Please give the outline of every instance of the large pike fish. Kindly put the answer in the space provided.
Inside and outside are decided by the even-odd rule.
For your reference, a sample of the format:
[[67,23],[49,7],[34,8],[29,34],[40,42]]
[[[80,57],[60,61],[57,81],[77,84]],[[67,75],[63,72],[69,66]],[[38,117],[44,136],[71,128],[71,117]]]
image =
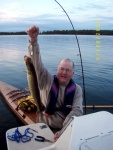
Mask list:
[[40,96],[40,92],[38,86],[38,82],[36,76],[35,70],[32,62],[30,57],[26,56],[24,56],[24,60],[26,65],[27,71],[27,75],[28,85],[31,95],[33,98],[37,106],[39,112],[41,112],[43,108],[41,102]]

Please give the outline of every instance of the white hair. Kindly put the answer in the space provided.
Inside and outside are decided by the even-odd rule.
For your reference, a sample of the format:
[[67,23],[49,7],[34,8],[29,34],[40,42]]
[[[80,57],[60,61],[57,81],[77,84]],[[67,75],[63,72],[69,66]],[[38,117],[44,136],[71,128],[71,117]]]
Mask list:
[[73,63],[72,64],[74,70],[75,65],[73,61],[71,59],[67,58],[63,59],[59,62],[59,65],[61,61],[69,62]]

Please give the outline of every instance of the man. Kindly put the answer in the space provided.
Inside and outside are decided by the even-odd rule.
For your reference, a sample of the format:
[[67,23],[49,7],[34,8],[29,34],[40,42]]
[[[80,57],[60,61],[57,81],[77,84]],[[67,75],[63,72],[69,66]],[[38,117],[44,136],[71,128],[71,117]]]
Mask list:
[[56,76],[51,75],[48,71],[44,66],[41,60],[41,58],[39,48],[37,41],[38,36],[39,32],[39,28],[35,26],[32,26],[26,31],[29,36],[29,44],[28,48],[29,56],[31,57],[33,64],[35,68],[37,78],[39,86],[41,99],[42,102],[45,107],[44,115],[40,114],[39,119],[40,122],[44,122],[45,123],[52,129],[57,130],[55,131],[61,130],[64,125],[69,119],[70,117],[74,116],[78,116],[82,115],[83,111],[82,104],[82,90],[80,86],[74,83],[72,79],[74,72],[74,63],[69,59],[64,59],[59,63]]

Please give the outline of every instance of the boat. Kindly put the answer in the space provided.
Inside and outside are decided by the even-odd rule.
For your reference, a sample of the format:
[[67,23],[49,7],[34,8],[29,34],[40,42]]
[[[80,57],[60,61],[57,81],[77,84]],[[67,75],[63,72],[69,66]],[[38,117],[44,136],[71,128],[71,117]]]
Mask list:
[[18,106],[18,102],[21,98],[21,100],[26,100],[27,97],[31,95],[30,94],[27,90],[22,90],[6,83],[5,82],[1,82],[0,80],[0,92],[4,98],[4,100],[8,105],[10,108],[16,115],[25,125],[37,123],[38,121],[38,114],[37,116],[36,112],[28,112],[21,109],[20,110]]
[[[63,128],[61,131],[60,136],[56,142],[54,142],[53,143],[54,135],[47,125],[46,126],[46,128],[41,128],[39,127],[45,126],[45,124],[41,123],[39,123],[23,126],[18,128],[22,135],[28,127],[29,128],[38,131],[38,133],[32,132],[34,133],[34,137],[29,141],[24,143],[22,141],[18,142],[8,139],[8,135],[10,135],[14,134],[14,133],[17,128],[13,128],[8,130],[6,133],[6,138],[8,150],[18,150],[22,149],[33,150],[113,150],[113,141],[112,143],[113,137],[113,114],[110,113],[106,111],[102,111],[94,113],[86,115],[85,115],[78,117],[72,117]],[[38,136],[36,135],[42,136],[47,139],[53,142],[48,142],[40,142],[35,140],[35,138]]]

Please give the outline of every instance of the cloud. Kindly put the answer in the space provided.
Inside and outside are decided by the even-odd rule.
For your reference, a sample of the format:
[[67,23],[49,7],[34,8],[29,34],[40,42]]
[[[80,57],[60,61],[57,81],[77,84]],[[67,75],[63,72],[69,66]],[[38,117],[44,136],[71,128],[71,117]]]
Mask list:
[[105,6],[103,6],[95,4],[88,4],[84,6],[83,5],[81,6],[73,6],[73,10],[72,14],[75,10],[79,11],[77,10],[82,11],[88,11],[94,9],[94,10],[97,9],[95,10],[100,9],[98,10],[102,9],[101,10],[105,9]]
[[[65,13],[59,6],[55,5],[50,6],[50,10],[49,7],[45,7],[46,3],[44,3],[44,7],[40,5],[38,6],[38,3],[39,2],[35,2],[34,6],[37,3],[38,7],[32,8],[31,5],[28,9],[28,4],[24,6],[24,1],[20,4],[19,2],[9,3],[11,4],[5,3],[3,7],[0,8],[0,31],[7,30],[12,30],[16,31],[16,30],[20,31],[24,30],[31,25],[39,25],[42,31],[43,30],[65,29],[71,29],[71,26],[68,18]],[[105,28],[112,26],[113,29],[112,21],[113,16],[113,12],[111,2],[112,1],[108,0],[107,2],[104,0],[97,0],[93,1],[89,0],[85,0],[82,4],[81,1],[76,1],[76,4],[74,0],[73,0],[69,2],[67,1],[63,4],[63,0],[62,3],[63,5],[70,18],[76,29],[95,29],[95,23],[97,19],[99,19],[107,26]],[[32,2],[29,2],[29,4],[32,4]],[[47,9],[47,10],[44,9],[48,8]],[[42,1],[45,2],[44,0]],[[48,3],[47,6],[49,5]],[[23,5],[24,7],[21,6]]]
[[10,3],[5,3],[3,8],[2,6],[0,9],[0,18],[1,22],[11,22],[9,21],[15,22],[22,18],[25,18],[26,16],[30,16],[33,14],[31,12],[27,13],[29,12],[25,13],[27,12],[24,10],[19,2],[14,2]]
[[94,9],[103,10],[107,7],[106,6],[95,4],[88,4],[90,5],[86,5],[85,7],[88,11],[88,9]]

